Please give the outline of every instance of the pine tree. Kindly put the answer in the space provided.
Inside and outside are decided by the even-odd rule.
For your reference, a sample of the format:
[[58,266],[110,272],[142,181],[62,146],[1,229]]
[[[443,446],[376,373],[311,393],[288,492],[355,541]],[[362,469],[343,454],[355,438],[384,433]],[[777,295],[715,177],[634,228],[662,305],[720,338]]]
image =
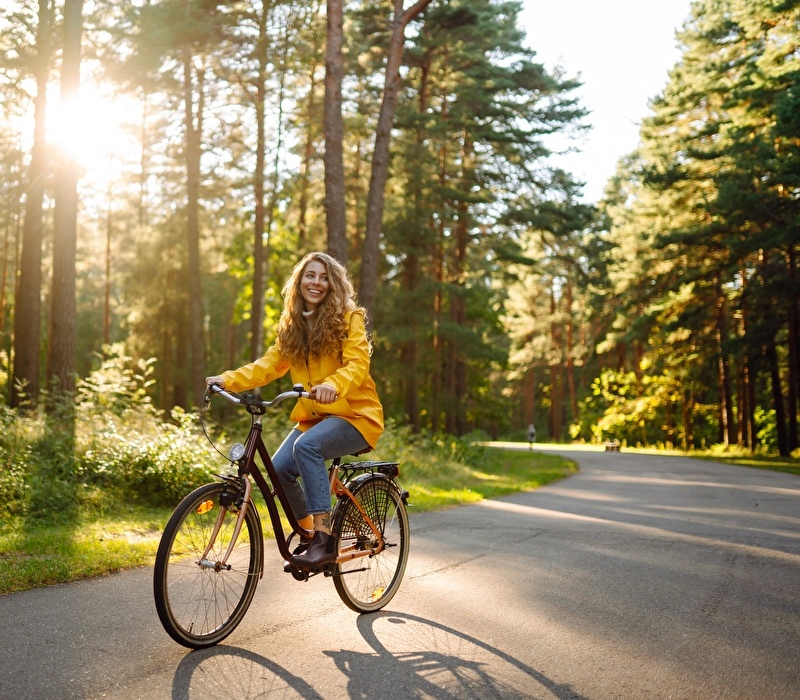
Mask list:
[[[35,79],[37,91],[34,97],[34,134],[27,180],[19,285],[14,302],[14,361],[10,404],[17,407],[21,402],[20,388],[30,405],[36,406],[40,392],[41,315],[43,201],[48,175],[49,154],[45,136],[46,96],[53,51],[53,8],[51,0],[39,0],[38,13],[34,31],[33,56],[22,49],[26,42],[17,45],[18,54],[31,60],[30,70]],[[8,32],[6,40],[17,34]]]
[[[77,189],[79,171],[76,155],[62,151],[59,155],[56,183],[54,220],[53,285],[50,319],[49,351],[47,373],[48,383],[56,394],[64,394],[70,401],[74,392],[77,357],[76,260],[78,198]],[[61,76],[61,92],[62,112],[67,114],[76,106],[80,82],[81,50],[81,38],[83,30],[83,0],[64,0],[63,45]]]

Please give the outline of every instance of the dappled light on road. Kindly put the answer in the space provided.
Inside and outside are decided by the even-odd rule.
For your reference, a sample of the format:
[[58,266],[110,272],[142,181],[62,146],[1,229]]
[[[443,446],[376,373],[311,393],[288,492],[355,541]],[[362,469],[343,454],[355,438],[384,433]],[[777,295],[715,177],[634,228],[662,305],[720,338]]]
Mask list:
[[[551,509],[518,504],[508,500],[486,500],[479,503],[475,507],[504,511],[545,520],[563,520],[614,527],[639,535],[662,540],[677,540],[719,548],[729,548],[756,556],[776,558],[800,564],[800,555],[770,547],[756,546],[737,541],[742,531],[749,535],[759,532],[769,533],[778,538],[800,539],[800,518],[781,517],[782,522],[794,528],[788,530],[760,527],[744,523],[742,519],[753,514],[740,511],[729,525],[718,517],[701,519],[688,516],[687,509],[677,507],[670,510],[653,506],[648,509],[619,507],[605,510],[603,516],[571,512],[576,506],[568,507],[572,498],[578,501],[592,500],[603,503],[615,502],[621,503],[625,500],[608,495],[594,499],[588,498],[586,492],[579,492],[576,498],[566,489],[551,488],[548,493],[565,499],[564,510]],[[700,536],[683,531],[687,525],[699,523],[713,524],[719,532],[717,537]],[[701,511],[710,515],[708,508]],[[758,513],[759,522],[763,516]],[[648,480],[653,484],[658,480]],[[647,518],[647,523],[640,521]]]

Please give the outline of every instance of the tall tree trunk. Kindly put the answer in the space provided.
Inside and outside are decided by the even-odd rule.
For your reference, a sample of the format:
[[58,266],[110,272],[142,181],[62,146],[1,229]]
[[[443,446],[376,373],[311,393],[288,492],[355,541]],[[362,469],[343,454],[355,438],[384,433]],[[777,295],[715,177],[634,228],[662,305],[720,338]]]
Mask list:
[[[413,313],[409,320],[409,339],[401,343],[401,360],[403,368],[405,413],[414,433],[418,433],[421,429],[419,406],[418,365],[418,324]],[[417,291],[419,282],[419,258],[413,242],[403,264],[403,287],[409,300],[413,299]]]
[[251,303],[251,355],[253,359],[260,357],[264,350],[264,326],[266,281],[269,275],[268,264],[270,249],[270,238],[280,179],[279,173],[283,134],[283,110],[286,72],[286,53],[288,48],[285,41],[282,45],[281,64],[276,68],[279,76],[279,88],[277,98],[278,109],[275,154],[271,179],[271,192],[268,203],[264,205],[266,174],[266,113],[267,75],[270,58],[268,53],[267,10],[263,7],[259,19],[259,66],[256,99],[257,136],[256,171],[254,181],[255,199],[254,247],[253,297]]
[[14,322],[14,360],[10,404],[14,407],[20,406],[24,397],[29,406],[35,406],[38,401],[40,390],[41,348],[41,307],[43,202],[48,159],[45,122],[47,81],[52,50],[50,39],[53,9],[51,0],[40,0],[38,14],[36,72],[37,93],[34,99],[34,132],[26,193],[19,280],[15,299]]
[[[77,187],[79,176],[77,156],[66,151],[59,153],[59,170],[56,183],[54,217],[53,270],[48,369],[48,383],[55,392],[71,399],[74,393],[77,358],[76,275],[77,215],[78,202]],[[64,39],[61,84],[61,99],[65,111],[75,111],[80,83],[82,20],[83,0],[65,0],[64,7],[63,33]]]
[[[783,456],[789,455],[788,444],[786,409],[784,402],[782,384],[779,361],[775,345],[778,325],[773,316],[769,321],[771,325],[766,341],[762,348],[762,355],[766,360],[771,382],[772,395],[775,414],[777,438],[779,453]],[[774,270],[769,250],[761,250],[759,274],[760,273],[762,289],[769,290],[771,280]],[[775,303],[773,298],[769,303]]]
[[[800,408],[800,302],[797,294],[788,298],[788,389],[788,450],[790,454],[798,447],[798,412]],[[798,289],[797,258],[795,249],[790,245],[787,254],[786,265],[791,288]]]
[[736,368],[735,372],[737,388],[738,406],[736,418],[737,444],[740,446],[748,446],[746,429],[747,425],[746,421],[748,401],[747,394],[747,358],[743,355],[739,361],[735,363]]
[[173,370],[174,374],[172,398],[170,408],[177,406],[187,406],[191,399],[190,395],[193,388],[188,386],[187,377],[187,371],[192,353],[189,335],[180,331],[189,323],[189,315],[185,309],[175,320],[175,327],[178,331],[173,334],[172,342],[174,346],[174,361]]
[[683,449],[687,451],[691,450],[695,447],[694,443],[693,420],[693,412],[695,400],[693,391],[690,388],[683,391],[682,414],[682,419],[684,439],[683,440]]
[[573,282],[571,276],[567,280],[565,288],[566,324],[566,377],[570,400],[571,416],[574,421],[578,416],[578,406],[575,382],[575,375],[573,355],[574,355],[574,324],[572,308],[573,304]]
[[189,346],[188,351],[190,372],[189,379],[191,387],[186,398],[196,406],[201,405],[204,388],[205,345],[204,340],[204,320],[200,256],[199,203],[201,146],[204,103],[204,74],[202,68],[197,71],[197,104],[194,103],[194,97],[191,54],[188,47],[184,57],[184,92],[187,186],[187,247],[188,251],[187,288],[189,299]]
[[143,229],[147,223],[147,203],[149,168],[149,161],[148,156],[149,152],[150,140],[147,124],[148,118],[148,95],[145,93],[142,97],[142,109],[140,123],[139,137],[141,145],[140,160],[140,167],[138,187],[138,200],[137,204],[138,220],[139,227]]
[[[2,281],[0,283],[0,352],[5,352],[9,362],[8,367],[9,375],[13,377],[13,333],[8,333],[6,321],[11,318],[8,312],[11,305],[9,299],[15,299],[20,259],[22,220],[22,193],[24,189],[24,180],[20,174],[14,187],[8,188],[14,190],[15,194],[7,212],[4,229]],[[24,173],[22,153],[17,156],[17,173]],[[11,382],[6,381],[6,389],[10,389]]]
[[390,142],[400,85],[400,74],[405,42],[405,29],[408,23],[428,6],[432,0],[420,0],[407,10],[403,11],[403,0],[394,0],[394,7],[384,80],[383,93],[376,131],[367,204],[366,225],[363,246],[359,294],[360,300],[370,313],[374,311],[380,262],[380,237],[383,221],[385,187],[388,176]]
[[774,339],[766,345],[764,350],[770,372],[773,403],[775,410],[776,427],[779,452],[781,456],[789,456],[788,441],[788,437],[786,427],[786,411],[784,403],[778,358],[775,346]]
[[[433,363],[431,407],[431,428],[434,434],[440,431],[443,388],[444,351],[442,333],[443,295],[444,271],[444,217],[439,216],[437,238],[434,253],[434,278],[436,282],[433,303]],[[442,165],[442,170],[440,174],[440,184],[446,180]]]
[[[744,393],[742,410],[744,414],[744,434],[745,444],[750,448],[751,452],[755,451],[756,445],[755,406],[755,392],[756,360],[748,342],[749,332],[749,312],[747,306],[743,304],[740,322],[740,329],[741,337],[745,340],[743,356],[743,379]],[[748,277],[746,272],[742,267],[739,272],[742,291],[746,294],[748,283]]]
[[[409,318],[409,338],[402,343],[401,354],[404,375],[405,401],[405,413],[414,433],[421,431],[421,419],[419,407],[419,371],[418,364],[419,342],[419,324],[417,314],[413,313]],[[413,236],[409,242],[403,266],[403,275],[404,291],[412,304],[418,293],[420,273],[420,249],[418,236]],[[418,113],[423,115],[428,108],[430,53],[422,61],[420,83],[418,93],[419,100]],[[415,230],[420,230],[423,226],[427,226],[429,222],[421,222],[423,207],[422,183],[417,177],[408,183],[414,194],[414,208]],[[423,127],[417,126],[415,137],[417,147],[421,149],[425,139]]]
[[[11,246],[13,215],[10,213],[4,228],[2,274],[0,277],[0,339],[4,339],[5,333],[5,323],[7,303],[7,290],[9,266],[9,250]],[[16,278],[15,272],[12,272],[12,279]],[[6,348],[2,347],[3,351]]]
[[751,452],[755,452],[757,445],[757,429],[755,417],[756,401],[756,394],[755,379],[758,374],[758,358],[748,354],[747,359],[747,368],[748,372],[747,379],[748,407],[747,418],[749,444]]
[[751,392],[752,380],[749,362],[749,358],[746,354],[743,358],[743,368],[742,397],[743,401],[741,409],[743,426],[743,445],[751,449],[754,447],[754,442],[753,423],[751,419],[753,412],[751,402]]
[[551,342],[554,358],[550,363],[551,402],[549,426],[552,440],[560,442],[561,438],[563,400],[563,390],[561,386],[561,366],[562,342],[559,324],[555,321],[557,308],[554,284],[551,284],[550,297],[551,330]]
[[[466,287],[465,279],[469,220],[470,219],[468,205],[464,200],[458,204],[459,218],[455,228],[456,238],[455,265],[455,291],[451,298],[451,318],[455,328],[464,328],[467,324],[466,301],[465,293]],[[466,364],[463,353],[454,338],[451,343],[454,352],[452,357],[454,380],[453,390],[455,422],[455,434],[461,436],[467,432],[466,417],[467,388],[466,373]],[[468,135],[465,135],[465,163],[471,168],[472,156],[472,143]],[[472,174],[471,169],[467,172],[467,181],[472,182]]]
[[720,420],[722,444],[731,445],[736,443],[736,426],[733,410],[732,385],[729,357],[725,346],[728,339],[727,316],[727,303],[719,279],[715,279],[715,289],[717,297],[715,305],[716,337],[718,360],[719,382]]
[[462,136],[462,147],[461,158],[462,168],[459,188],[464,194],[456,204],[457,219],[454,223],[455,248],[451,257],[452,262],[449,274],[450,285],[449,302],[450,320],[453,330],[448,341],[448,350],[446,366],[445,385],[447,398],[446,417],[446,431],[459,436],[466,432],[465,413],[466,387],[466,368],[456,335],[458,328],[466,326],[465,276],[469,225],[469,209],[465,194],[470,192],[474,180],[473,163],[474,146],[470,135],[466,130]]
[[[442,335],[442,328],[444,273],[445,217],[439,215],[436,225],[433,259],[433,274],[435,282],[433,305],[433,364],[431,410],[431,428],[434,433],[438,433],[440,429],[444,386],[444,347]],[[438,158],[438,182],[440,191],[444,192],[449,180],[447,166],[448,159],[447,150],[447,141],[443,141],[439,149]],[[448,104],[445,93],[441,100],[441,120],[448,120]]]
[[[456,435],[458,428],[456,401],[456,376],[457,346],[455,338],[448,338],[445,344],[446,350],[444,372],[444,388],[445,432],[452,435]],[[452,304],[454,296],[451,292],[450,299]],[[451,306],[451,321],[454,312]]]
[[343,135],[342,98],[341,91],[343,75],[343,0],[327,0],[327,29],[325,87],[324,129],[325,139],[324,167],[325,195],[325,210],[327,229],[327,247],[330,254],[346,265],[347,259],[346,219],[345,204],[345,183],[343,153]]
[[532,366],[525,374],[522,381],[523,399],[523,428],[536,423],[535,406],[536,380],[535,366]]
[[[278,107],[275,149],[271,179],[271,190],[267,205],[265,225],[264,256],[264,274],[265,286],[270,277],[270,264],[272,232],[278,200],[279,190],[281,181],[280,174],[281,163],[280,158],[283,146],[283,108],[285,100],[285,83],[287,72],[285,68],[286,62],[286,57],[284,53],[282,66],[280,72],[278,96]],[[263,353],[263,324],[262,322],[261,343],[257,352],[257,356]],[[262,298],[262,316],[263,318],[265,302]]]
[[167,325],[163,323],[161,331],[161,336],[160,361],[157,367],[160,376],[157,385],[159,396],[159,407],[164,411],[168,412],[171,407],[171,370],[174,366],[171,355],[171,340],[170,331]]
[[110,307],[111,299],[111,268],[112,270],[111,257],[113,226],[112,209],[111,205],[112,189],[109,185],[106,224],[105,261],[104,295],[103,308],[103,345],[107,347],[110,343],[111,313]]
[[317,63],[311,65],[310,76],[310,83],[306,113],[306,130],[302,161],[300,165],[300,186],[298,222],[298,250],[305,250],[307,234],[307,214],[309,206],[309,190],[311,163],[314,153],[314,131],[313,127],[315,110],[316,76]]
[[254,195],[255,201],[253,243],[253,267],[251,313],[251,333],[250,356],[252,361],[263,355],[263,334],[265,291],[264,221],[266,129],[265,125],[266,69],[266,10],[263,6],[259,21],[259,31],[260,35],[258,44],[260,52],[255,104],[257,141],[256,146],[256,164],[254,176]]

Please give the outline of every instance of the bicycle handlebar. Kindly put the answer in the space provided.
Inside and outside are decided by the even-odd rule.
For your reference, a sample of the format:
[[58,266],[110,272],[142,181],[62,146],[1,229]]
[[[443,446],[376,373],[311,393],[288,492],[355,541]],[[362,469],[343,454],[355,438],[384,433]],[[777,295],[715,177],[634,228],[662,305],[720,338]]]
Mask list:
[[231,403],[238,405],[257,406],[264,408],[269,408],[275,406],[285,400],[293,398],[309,398],[310,394],[299,384],[294,385],[291,390],[282,392],[269,401],[263,400],[254,395],[242,395],[224,390],[218,384],[212,384],[208,386],[207,391],[222,397]]

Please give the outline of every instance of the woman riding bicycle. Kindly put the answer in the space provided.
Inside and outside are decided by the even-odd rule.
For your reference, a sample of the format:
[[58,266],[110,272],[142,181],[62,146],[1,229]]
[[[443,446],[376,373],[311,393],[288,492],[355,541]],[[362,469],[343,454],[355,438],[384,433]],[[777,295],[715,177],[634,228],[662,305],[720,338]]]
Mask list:
[[273,456],[272,461],[291,506],[301,525],[314,532],[309,548],[292,556],[292,564],[305,569],[317,569],[336,560],[330,530],[330,488],[325,460],[374,448],[383,430],[383,410],[369,371],[371,348],[365,325],[365,309],[358,306],[354,289],[344,265],[323,252],[311,252],[294,267],[283,288],[284,305],[278,326],[276,341],[261,358],[245,366],[206,378],[206,382],[231,391],[241,392],[262,386],[290,372],[293,383],[303,385],[310,393],[310,399],[299,399],[290,417],[298,422]]

